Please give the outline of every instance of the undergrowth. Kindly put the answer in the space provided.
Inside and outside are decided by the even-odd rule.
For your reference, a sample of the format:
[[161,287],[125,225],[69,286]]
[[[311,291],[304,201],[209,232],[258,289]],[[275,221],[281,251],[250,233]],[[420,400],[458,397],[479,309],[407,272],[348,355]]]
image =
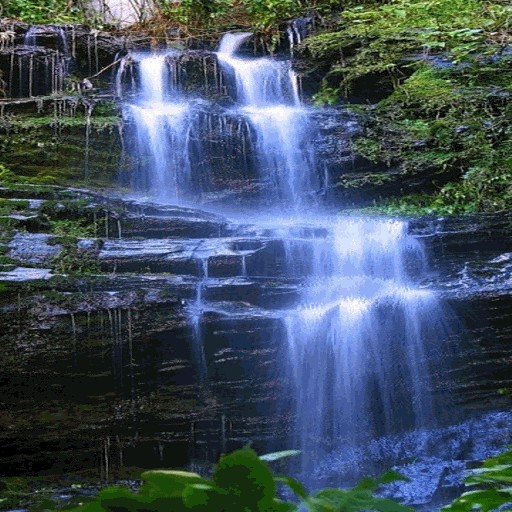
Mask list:
[[[296,451],[280,452],[259,457],[251,448],[244,448],[221,457],[210,478],[205,478],[195,473],[170,470],[152,470],[142,474],[142,484],[136,492],[119,484],[102,490],[96,498],[80,498],[81,504],[76,507],[77,497],[73,500],[75,506],[58,505],[47,498],[34,504],[32,510],[71,510],[75,512],[241,512],[296,512],[300,511],[317,512],[355,512],[372,510],[382,512],[414,512],[413,508],[401,504],[395,500],[379,496],[378,492],[381,486],[407,478],[393,471],[387,472],[379,478],[365,478],[351,489],[325,488],[310,494],[296,478],[274,474],[269,464],[282,458],[297,455]],[[475,510],[486,512],[503,509],[512,503],[512,450],[486,460],[480,468],[470,471],[465,481],[468,490],[464,492],[450,504],[442,508],[442,512],[471,512]],[[11,500],[8,487],[0,501]]]
[[[345,188],[381,184],[394,180],[399,188],[401,177],[425,176],[424,182],[437,191],[429,195],[404,197],[380,207],[388,213],[419,214],[433,212],[453,214],[483,211],[500,211],[512,208],[512,56],[509,50],[512,42],[512,3],[505,1],[456,0],[396,0],[384,3],[373,1],[347,8],[335,18],[334,28],[308,38],[304,46],[317,63],[325,63],[329,68],[316,99],[317,104],[335,104],[357,87],[358,81],[369,76],[374,83],[381,82],[383,91],[390,91],[374,106],[359,105],[358,110],[364,126],[364,135],[354,141],[353,147],[356,153],[383,167],[383,171],[358,183],[341,175],[338,185]],[[386,167],[393,168],[394,172],[386,177]]]

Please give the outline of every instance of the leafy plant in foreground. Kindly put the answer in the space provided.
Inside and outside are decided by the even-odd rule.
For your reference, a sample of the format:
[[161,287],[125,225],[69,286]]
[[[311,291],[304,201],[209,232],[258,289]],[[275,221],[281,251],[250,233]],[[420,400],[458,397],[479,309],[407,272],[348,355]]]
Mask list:
[[467,486],[478,486],[479,488],[464,493],[450,504],[442,509],[443,512],[470,512],[474,510],[485,512],[496,510],[507,504],[512,504],[512,449],[497,456],[487,459],[481,468],[473,470],[470,475],[465,480]]
[[[143,484],[136,494],[123,487],[111,487],[103,490],[95,500],[75,509],[76,512],[183,512],[192,510],[199,512],[291,512],[306,509],[311,512],[355,512],[367,510],[374,510],[382,512],[412,512],[411,508],[401,505],[393,500],[374,496],[375,489],[380,485],[404,478],[396,473],[389,472],[379,479],[366,478],[352,489],[324,489],[310,496],[301,483],[292,478],[284,476],[274,476],[267,462],[294,455],[299,452],[293,451],[280,452],[260,457],[250,448],[244,448],[222,457],[213,472],[211,479],[206,479],[195,473],[179,471],[156,470],[142,473]],[[296,495],[296,502],[286,501],[278,497],[278,485],[284,485]]]

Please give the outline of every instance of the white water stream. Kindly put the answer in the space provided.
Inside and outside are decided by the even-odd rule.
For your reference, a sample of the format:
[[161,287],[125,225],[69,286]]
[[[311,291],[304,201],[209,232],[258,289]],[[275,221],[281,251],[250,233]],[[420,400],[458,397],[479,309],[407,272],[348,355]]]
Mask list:
[[[237,51],[249,34],[226,34],[217,54],[226,82],[234,85],[237,97],[231,112],[246,119],[252,131],[251,150],[257,160],[260,180],[266,184],[265,194],[281,217],[260,210],[255,213],[269,237],[281,241],[285,255],[285,277],[302,280],[300,297],[295,306],[279,312],[285,338],[273,341],[283,348],[281,375],[286,384],[281,407],[290,410],[296,419],[289,447],[302,449],[305,469],[316,459],[342,446],[357,446],[373,438],[435,424],[435,402],[431,390],[431,365],[439,353],[445,336],[442,313],[435,295],[417,285],[428,265],[418,240],[408,234],[408,223],[396,220],[344,217],[323,213],[314,195],[320,186],[313,141],[315,128],[310,111],[300,102],[296,78],[289,61],[269,58],[247,58],[238,56]],[[195,104],[185,98],[173,78],[167,53],[153,55],[134,55],[138,66],[140,95],[127,106],[136,126],[141,167],[137,180],[146,182],[147,188],[158,200],[179,202],[196,193],[195,163],[190,140],[196,128]],[[206,343],[200,328],[202,311],[209,309],[204,292],[209,279],[208,256],[202,254],[203,270],[198,281],[197,298],[190,303],[191,321],[197,338]],[[245,253],[240,253],[240,276],[244,279],[251,277]]]

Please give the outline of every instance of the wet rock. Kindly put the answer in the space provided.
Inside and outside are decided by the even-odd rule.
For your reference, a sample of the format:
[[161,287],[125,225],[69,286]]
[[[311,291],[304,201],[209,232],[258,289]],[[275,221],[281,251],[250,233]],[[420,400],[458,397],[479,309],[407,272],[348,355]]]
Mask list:
[[346,111],[335,109],[323,109],[314,115],[319,128],[318,136],[315,142],[315,146],[318,152],[318,159],[322,164],[327,166],[327,170],[331,176],[331,182],[334,183],[338,180],[339,176],[353,167],[354,155],[351,145],[351,138],[361,134],[362,129],[359,120],[357,116]]
[[66,73],[66,63],[58,51],[44,47],[34,47],[18,46],[0,50],[0,67],[5,85],[6,96],[17,98],[62,93],[64,86],[64,77]]
[[37,268],[32,268],[18,267],[8,272],[0,272],[0,281],[10,281],[23,282],[35,280],[48,279],[52,278],[52,273],[51,269]]
[[50,229],[50,225],[47,219],[39,215],[32,215],[12,214],[8,217],[12,222],[10,223],[14,228],[19,229],[24,229],[30,233],[38,233],[42,231],[47,231]]
[[42,264],[46,263],[59,254],[63,247],[58,244],[50,244],[56,238],[51,235],[39,233],[16,233],[8,244],[10,250],[7,254],[10,258],[24,263],[37,264]]
[[81,250],[87,251],[94,254],[98,254],[100,250],[102,245],[102,241],[97,239],[88,239],[82,238],[84,239],[79,239],[77,242],[77,248]]
[[[191,208],[181,208],[107,197],[85,191],[75,191],[73,197],[83,199],[96,212],[98,225],[108,223],[109,240],[79,239],[78,247],[99,253],[100,261],[109,274],[56,277],[25,290],[23,282],[12,282],[15,291],[2,297],[0,342],[9,363],[2,371],[16,387],[17,399],[6,389],[0,399],[30,412],[34,430],[20,420],[14,428],[5,428],[0,439],[10,449],[0,460],[0,468],[9,468],[15,456],[21,471],[32,471],[52,460],[55,467],[69,467],[66,451],[73,448],[76,470],[104,451],[108,438],[112,460],[147,466],[186,464],[189,460],[212,461],[223,449],[232,449],[251,440],[263,451],[284,442],[293,424],[292,418],[274,409],[283,387],[275,367],[282,358],[280,347],[273,340],[284,339],[282,312],[297,304],[306,269],[296,260],[297,277],[287,278],[284,246],[275,229],[256,225],[234,225],[222,217]],[[508,330],[511,314],[509,285],[511,258],[507,243],[508,219],[503,216],[456,219],[423,219],[410,222],[410,232],[423,241],[431,257],[433,273],[422,285],[441,291],[446,309],[464,322],[467,331],[449,334],[458,347],[449,376],[433,375],[434,394],[451,388],[456,406],[466,414],[505,406],[506,396],[497,394],[497,389],[511,387]],[[403,489],[402,494],[423,503],[453,489],[448,483],[453,468],[436,455],[405,467],[418,482],[429,479],[423,494]],[[300,239],[323,239],[329,234],[327,229],[297,226],[288,232]],[[20,257],[31,259],[32,235],[25,232],[14,238]],[[43,256],[50,245],[48,235],[42,234]],[[200,359],[197,346],[206,339]],[[433,467],[441,468],[435,479]],[[459,274],[467,267],[466,277]]]
[[436,272],[440,278],[434,282],[439,286],[448,290],[475,293],[487,291],[492,291],[493,283],[496,291],[508,292],[510,288],[510,264],[508,256],[510,247],[510,226],[512,226],[512,216],[507,213],[502,214],[485,214],[425,219],[410,222],[410,232],[420,237],[430,255],[430,262],[434,280]]

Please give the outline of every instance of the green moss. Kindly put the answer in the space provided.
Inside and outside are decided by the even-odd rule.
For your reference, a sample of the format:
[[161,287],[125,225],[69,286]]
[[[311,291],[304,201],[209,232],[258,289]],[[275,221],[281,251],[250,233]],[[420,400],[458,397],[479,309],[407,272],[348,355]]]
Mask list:
[[363,156],[372,162],[376,163],[381,160],[381,156],[382,150],[380,142],[369,138],[361,137],[353,142],[353,148],[359,155]]
[[412,54],[427,54],[438,51],[446,52],[455,63],[470,58],[476,53],[491,54],[499,52],[505,39],[510,35],[510,25],[511,7],[505,3],[485,2],[478,0],[396,0],[389,3],[370,1],[362,5],[358,3],[343,10],[333,22],[335,28],[307,39],[306,47],[315,59],[327,62],[331,66],[330,73],[331,84],[337,80],[342,90],[348,90],[357,78],[371,74],[388,74],[395,87],[406,77],[402,71],[412,63],[406,60]]
[[[477,62],[462,68],[438,69],[423,65],[388,97],[366,113],[365,136],[355,140],[354,150],[371,161],[397,167],[401,176],[420,174],[430,175],[439,192],[433,195],[427,209],[436,208],[440,211],[456,212],[473,211],[496,211],[512,208],[512,158],[512,70],[500,60],[495,65],[495,82],[489,72],[489,63],[481,64]],[[507,86],[502,88],[504,74],[508,77]],[[406,199],[399,208],[410,206]]]
[[64,0],[9,0],[3,9],[2,15],[8,17],[19,18],[29,23],[66,23],[82,21],[83,17],[82,11],[74,6],[75,5]]
[[93,224],[88,222],[87,219],[67,219],[65,220],[51,220],[50,222],[52,231],[56,236],[64,238],[82,238],[93,237],[95,232],[95,228]]
[[9,292],[9,287],[8,283],[2,282],[0,282],[0,294],[5,294]]
[[411,195],[405,196],[398,199],[387,200],[378,205],[363,208],[357,212],[398,216],[412,217],[436,215],[450,215],[470,213],[474,213],[477,209],[474,204],[466,202],[462,204],[460,203],[449,204],[435,196],[425,195]]
[[342,177],[337,184],[337,186],[348,189],[351,188],[358,188],[367,185],[382,185],[393,180],[387,173],[371,173],[360,177],[354,178],[346,178]]
[[33,123],[32,118],[26,126],[14,125],[11,130],[0,135],[0,149],[4,164],[11,169],[11,173],[7,178],[12,181],[26,181],[42,184],[78,185],[103,187],[110,186],[124,167],[131,165],[128,158],[121,165],[122,145],[118,129],[109,121],[102,118],[92,124],[93,128],[87,138],[85,125],[73,126],[77,121],[72,119],[70,125],[57,128],[48,124],[45,120]]
[[89,119],[83,115],[77,115],[75,116],[17,116],[10,119],[6,128],[13,130],[30,130],[43,127],[58,128],[84,128],[89,125],[94,130],[102,130],[118,126],[120,119],[120,115],[111,115],[93,116]]
[[[0,254],[0,266],[11,266],[16,264],[17,263],[16,260],[13,259],[3,254]],[[5,269],[6,268],[2,269],[5,270]]]
[[25,211],[28,207],[29,204],[28,201],[22,200],[12,200],[8,199],[0,198],[0,215],[6,215],[12,213],[17,213]]

